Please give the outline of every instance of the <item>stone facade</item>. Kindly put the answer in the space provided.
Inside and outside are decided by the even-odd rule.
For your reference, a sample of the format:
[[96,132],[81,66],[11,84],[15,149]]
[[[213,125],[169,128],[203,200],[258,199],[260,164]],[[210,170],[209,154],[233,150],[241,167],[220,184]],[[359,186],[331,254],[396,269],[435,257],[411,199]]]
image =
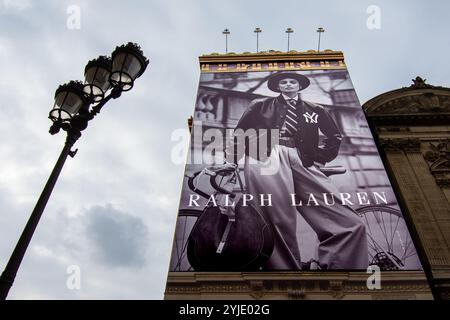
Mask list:
[[416,245],[421,252],[424,266],[428,271],[428,277],[437,298],[450,299],[450,88],[446,88],[429,85],[422,78],[417,77],[411,86],[388,92],[374,98],[363,105],[377,140],[380,151],[384,157],[391,180],[396,187],[416,236]]
[[412,299],[428,299],[432,298],[423,272],[381,272],[381,289],[369,290],[366,284],[369,275],[362,272],[329,272],[294,272],[224,273],[205,272],[201,273],[190,272],[178,273],[169,273],[165,295],[165,299],[184,299],[188,300],[217,299],[228,299],[301,300],[364,300],[397,299],[405,300]]

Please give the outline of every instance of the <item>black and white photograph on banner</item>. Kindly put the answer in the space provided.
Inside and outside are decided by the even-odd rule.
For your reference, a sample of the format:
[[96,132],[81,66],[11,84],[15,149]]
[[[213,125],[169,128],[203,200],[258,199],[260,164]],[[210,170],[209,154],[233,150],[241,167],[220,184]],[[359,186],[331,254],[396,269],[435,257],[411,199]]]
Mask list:
[[170,271],[366,270],[369,265],[376,265],[382,270],[422,270],[418,256],[367,123],[347,70],[337,68],[301,71],[290,70],[267,72],[214,72],[201,74],[193,121],[190,150],[186,167],[170,267]]

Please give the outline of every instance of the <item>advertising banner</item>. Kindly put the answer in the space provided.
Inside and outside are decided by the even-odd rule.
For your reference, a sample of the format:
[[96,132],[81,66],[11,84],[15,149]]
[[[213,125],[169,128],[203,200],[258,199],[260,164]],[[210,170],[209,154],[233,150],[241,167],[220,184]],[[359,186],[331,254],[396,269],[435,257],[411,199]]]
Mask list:
[[253,69],[225,71],[219,66],[208,66],[208,70],[202,69],[193,119],[190,144],[180,202],[170,266],[170,271],[225,271],[366,270],[369,265],[377,265],[382,270],[418,270],[422,268],[409,232],[345,65],[340,64],[334,67],[320,65],[315,68],[287,68],[283,70]]

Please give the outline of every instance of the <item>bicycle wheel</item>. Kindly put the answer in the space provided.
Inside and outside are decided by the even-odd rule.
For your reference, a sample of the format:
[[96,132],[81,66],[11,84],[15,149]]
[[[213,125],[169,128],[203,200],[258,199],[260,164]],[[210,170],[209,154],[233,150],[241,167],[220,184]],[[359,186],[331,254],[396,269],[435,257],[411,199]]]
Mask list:
[[187,258],[187,248],[188,238],[195,223],[197,219],[202,212],[201,210],[189,209],[181,209],[178,214],[176,227],[175,232],[175,236],[171,260],[171,271],[191,271],[193,270]]
[[416,268],[418,261],[417,253],[414,246],[405,221],[400,211],[394,208],[376,205],[360,207],[356,211],[359,216],[364,220],[366,227],[370,265],[375,265],[379,266],[381,270],[402,270]]

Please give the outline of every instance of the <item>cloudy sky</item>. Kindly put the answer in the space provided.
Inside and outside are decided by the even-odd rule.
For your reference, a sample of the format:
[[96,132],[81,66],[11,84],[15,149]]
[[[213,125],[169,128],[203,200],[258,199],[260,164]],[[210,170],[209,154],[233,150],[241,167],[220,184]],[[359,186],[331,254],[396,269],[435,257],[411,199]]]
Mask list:
[[[383,92],[409,85],[418,74],[432,84],[450,86],[450,71],[447,60],[450,44],[448,40],[450,4],[446,1],[299,1],[276,1],[200,0],[130,1],[102,0],[90,1],[0,0],[0,137],[0,268],[3,269],[63,146],[64,134],[52,136],[48,133],[50,122],[47,118],[57,86],[72,79],[82,79],[86,61],[103,54],[110,54],[116,46],[129,41],[137,42],[150,60],[150,66],[131,91],[108,104],[90,125],[76,145],[79,151],[75,158],[68,159],[25,257],[9,297],[13,299],[162,299],[164,291],[184,167],[171,161],[171,151],[176,143],[171,141],[171,132],[186,127],[186,120],[193,111],[199,75],[198,58],[201,54],[224,51],[223,28],[230,28],[229,52],[256,51],[254,29],[257,25],[264,31],[260,36],[260,50],[286,50],[286,27],[292,27],[291,49],[300,50],[316,49],[317,44],[316,27],[325,27],[321,48],[343,50],[355,88],[362,103]],[[381,11],[380,29],[369,29],[367,8],[375,4]],[[68,269],[79,268],[82,286],[76,290],[67,285]],[[80,28],[73,28],[73,6],[80,11]]]

